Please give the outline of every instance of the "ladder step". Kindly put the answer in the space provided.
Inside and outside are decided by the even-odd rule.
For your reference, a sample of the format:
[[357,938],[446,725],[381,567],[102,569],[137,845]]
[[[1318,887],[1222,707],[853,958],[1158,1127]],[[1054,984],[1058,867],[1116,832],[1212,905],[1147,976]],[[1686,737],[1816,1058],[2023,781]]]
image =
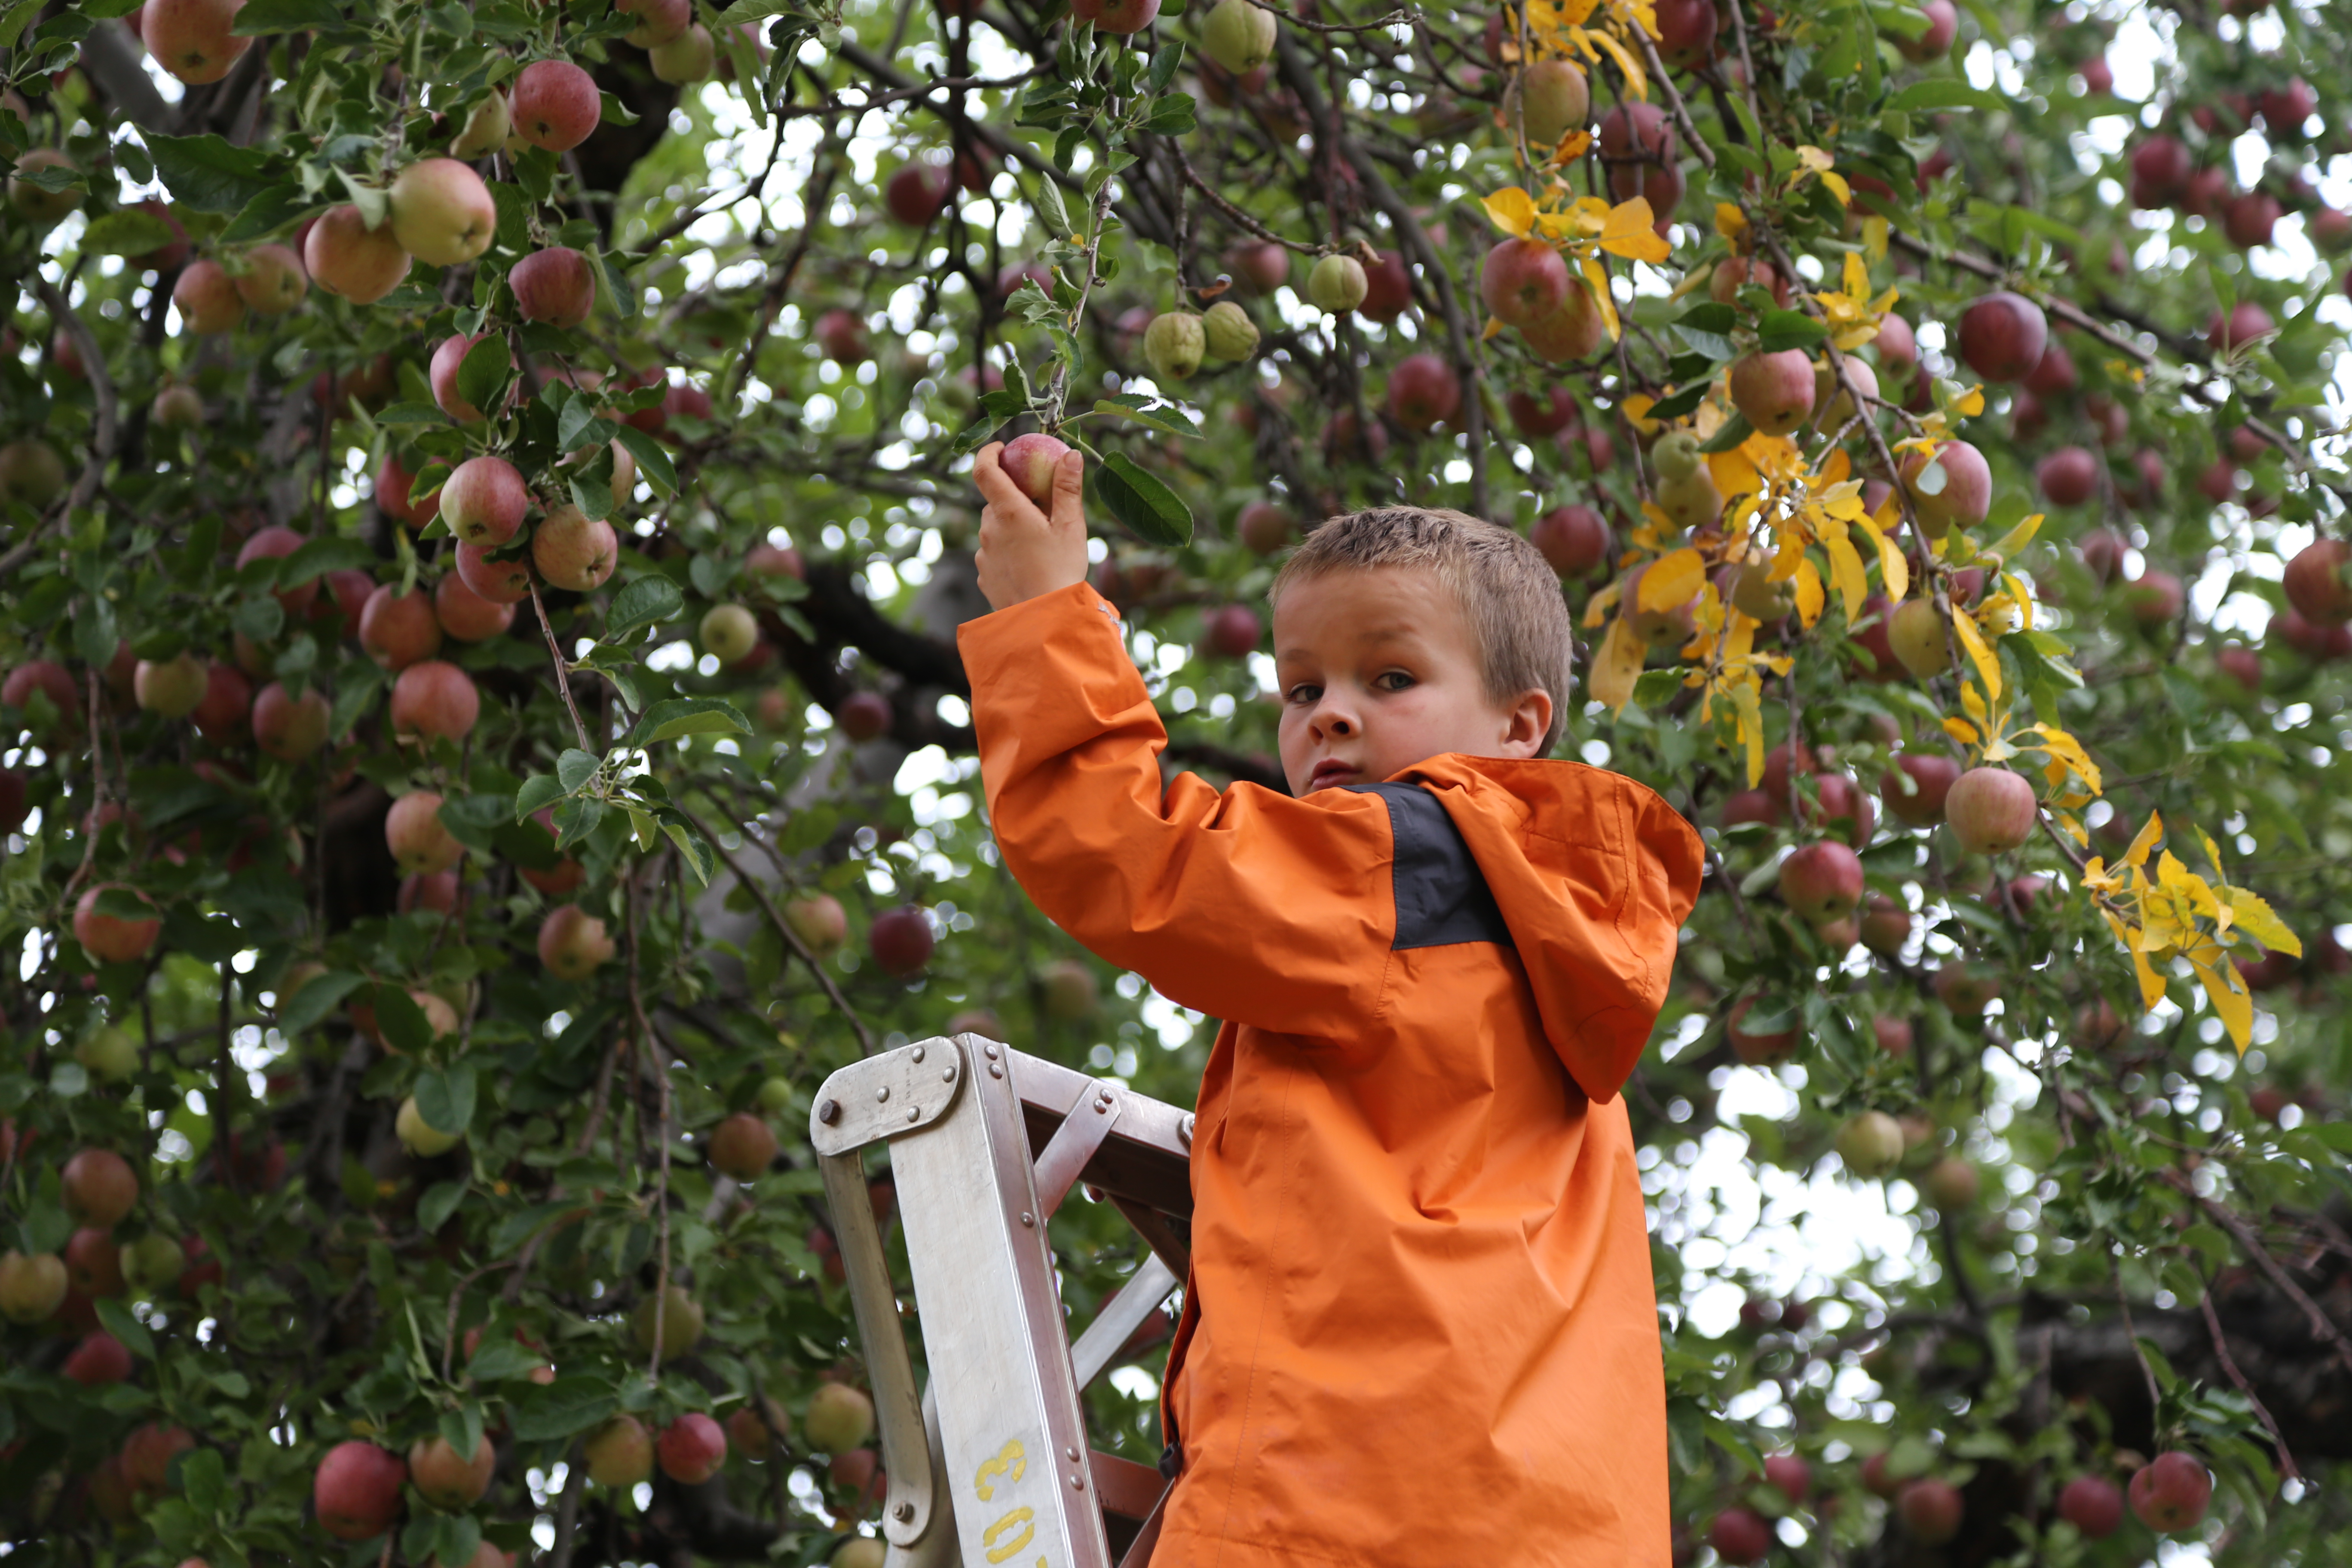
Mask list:
[[1123,1098],[1106,1084],[1092,1083],[1069,1109],[1057,1131],[1035,1161],[1034,1181],[1043,1217],[1053,1215],[1110,1133],[1121,1113]]
[[1082,1390],[1092,1384],[1137,1331],[1160,1306],[1180,1282],[1157,1255],[1148,1256],[1135,1274],[1098,1310],[1092,1322],[1070,1350],[1078,1385]]

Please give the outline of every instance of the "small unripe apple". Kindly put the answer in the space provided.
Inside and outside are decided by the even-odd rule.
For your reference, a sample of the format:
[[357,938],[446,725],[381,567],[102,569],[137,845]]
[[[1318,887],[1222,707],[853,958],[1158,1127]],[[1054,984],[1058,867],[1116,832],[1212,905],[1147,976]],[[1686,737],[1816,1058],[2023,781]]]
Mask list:
[[1206,340],[1201,317],[1188,311],[1175,310],[1157,315],[1145,331],[1143,342],[1144,354],[1156,379],[1181,383],[1196,373],[1206,353]]
[[397,1518],[401,1508],[401,1487],[406,1479],[406,1468],[399,1458],[372,1443],[355,1439],[337,1444],[321,1461],[314,1479],[314,1506],[320,1526],[338,1540],[362,1541],[384,1533]]
[[[705,1313],[688,1292],[677,1285],[666,1286],[660,1303],[662,1353],[665,1359],[684,1355],[700,1342],[705,1327]],[[649,1296],[638,1301],[629,1316],[633,1337],[640,1351],[650,1353],[655,1344],[656,1300]]]
[[509,106],[514,134],[533,146],[556,153],[579,146],[596,128],[601,119],[601,96],[593,76],[569,60],[541,59],[526,66],[511,87]]
[[1309,301],[1321,310],[1335,315],[1353,310],[1365,300],[1368,284],[1363,266],[1354,257],[1334,254],[1320,258],[1310,271],[1307,291]]
[[443,739],[461,742],[479,718],[480,698],[472,678],[457,666],[442,660],[431,659],[415,663],[400,671],[394,683],[389,708],[394,734],[402,738]]
[[493,89],[470,109],[460,131],[446,149],[452,158],[468,162],[483,157],[504,146],[513,131],[511,110],[506,96]]
[[1209,356],[1226,363],[1244,363],[1255,356],[1260,338],[1258,328],[1240,304],[1227,299],[1212,304],[1202,318],[1205,347]]
[[[1584,72],[1571,61],[1560,58],[1544,58],[1526,68],[1516,83],[1515,95],[1520,122],[1531,153],[1549,153],[1569,131],[1583,128],[1590,121],[1590,85]],[[1507,97],[1504,107],[1507,125],[1511,121],[1513,101]]]
[[1938,1210],[1954,1215],[1974,1205],[1980,1193],[1981,1178],[1977,1167],[1967,1160],[1955,1156],[1947,1156],[1931,1166],[1922,1178],[1922,1188]]
[[1852,1117],[1839,1131],[1834,1143],[1838,1153],[1849,1170],[1864,1178],[1877,1177],[1894,1169],[1904,1152],[1905,1142],[1902,1130],[1894,1118],[1882,1111],[1867,1110]]
[[551,911],[543,921],[538,937],[538,952],[544,967],[559,978],[576,982],[586,979],[614,955],[617,950],[603,921],[576,905],[562,905]]
[[634,1416],[624,1415],[604,1423],[584,1441],[583,1453],[590,1479],[604,1487],[626,1489],[650,1479],[654,1467],[654,1444],[641,1423]]
[[126,1028],[109,1023],[84,1036],[75,1047],[74,1058],[93,1075],[104,1081],[121,1081],[134,1075],[140,1067],[140,1047],[137,1040]]
[[751,612],[740,605],[723,604],[713,606],[701,619],[698,633],[703,650],[718,659],[722,666],[735,664],[750,654],[759,640],[759,623]]
[[999,455],[1000,467],[1019,490],[1042,509],[1050,506],[1055,471],[1070,448],[1056,437],[1037,432],[1016,436]]
[[183,384],[173,384],[159,391],[151,406],[151,421],[162,428],[179,429],[200,427],[205,423],[205,410],[201,394],[194,387]]
[[877,966],[892,976],[905,978],[919,973],[928,964],[936,942],[927,914],[919,907],[906,906],[887,910],[877,917],[869,929],[868,946]]
[[861,1391],[843,1384],[826,1383],[820,1385],[810,1397],[802,1423],[803,1435],[814,1451],[835,1456],[864,1445],[874,1430],[874,1412],[871,1400]]
[[847,939],[847,916],[839,902],[828,894],[815,893],[786,901],[780,910],[787,925],[814,955],[822,960],[838,950]]
[[395,1133],[402,1144],[413,1154],[422,1158],[432,1158],[446,1152],[462,1141],[462,1135],[447,1133],[434,1126],[424,1118],[413,1094],[403,1100],[395,1118]]
[[208,683],[205,664],[185,650],[166,661],[140,661],[134,669],[134,699],[141,709],[172,720],[183,719],[193,713],[205,696]]
[[445,871],[457,863],[464,848],[438,818],[444,797],[436,792],[415,790],[393,801],[385,820],[386,843],[398,868],[407,875]]
[[1914,598],[1896,607],[1887,622],[1887,641],[1898,662],[1916,678],[1926,679],[1944,672],[1952,667],[1946,622],[1930,600]]
[[0,1258],[0,1314],[19,1324],[37,1323],[50,1317],[66,1298],[70,1283],[63,1259],[52,1254],[26,1255],[12,1249]]
[[414,257],[434,266],[447,266],[475,259],[488,249],[496,232],[497,207],[486,185],[469,166],[450,157],[424,158],[402,169],[388,189],[394,237]]
[[715,42],[703,24],[694,23],[676,37],[648,49],[648,66],[656,79],[671,85],[684,85],[707,80],[712,76],[718,61]]
[[1239,77],[1265,64],[1274,51],[1278,26],[1275,14],[1245,0],[1218,0],[1202,25],[1202,52],[1229,73]]

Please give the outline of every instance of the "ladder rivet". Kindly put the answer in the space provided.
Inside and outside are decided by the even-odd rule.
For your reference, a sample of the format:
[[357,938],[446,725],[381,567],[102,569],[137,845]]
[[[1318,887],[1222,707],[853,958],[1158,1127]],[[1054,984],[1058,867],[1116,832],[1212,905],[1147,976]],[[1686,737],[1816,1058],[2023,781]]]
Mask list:
[[902,1522],[911,1521],[915,1512],[914,1505],[909,1501],[901,1501],[893,1509],[894,1516]]
[[889,1095],[889,1089],[887,1084],[877,1088],[876,1094],[877,1102],[887,1101]]
[[919,1107],[909,1107],[907,1112],[907,1120],[910,1124],[919,1120],[920,1111]]
[[911,1060],[920,1064],[925,1058],[926,1051],[922,1045],[915,1045],[911,1050]]
[[952,1066],[948,1066],[942,1069],[941,1079],[943,1082],[953,1082],[956,1076],[956,1068]]
[[1069,1447],[1065,1449],[1066,1458],[1074,1463],[1079,1458],[1078,1450],[1074,1447]]
[[984,1057],[992,1061],[998,1058],[998,1047],[993,1044],[985,1044],[984,1048]]
[[1074,1489],[1083,1490],[1085,1483],[1082,1476],[1074,1473],[1070,1478],[1070,1483]]
[[1021,1225],[1025,1227],[1033,1227],[1034,1223],[1032,1214],[1024,1211],[1019,1216]]
[[1003,1071],[1000,1066],[992,1064],[988,1068],[989,1074],[992,1078],[1002,1079]]
[[841,1109],[837,1100],[828,1098],[821,1102],[817,1108],[817,1119],[822,1124],[832,1125],[839,1120]]

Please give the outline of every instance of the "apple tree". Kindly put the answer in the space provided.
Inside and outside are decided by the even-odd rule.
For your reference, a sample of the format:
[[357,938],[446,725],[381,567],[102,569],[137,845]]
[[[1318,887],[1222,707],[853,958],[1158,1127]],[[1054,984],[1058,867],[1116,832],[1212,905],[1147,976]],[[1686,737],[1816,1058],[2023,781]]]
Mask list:
[[[1096,566],[1188,769],[1279,790],[1262,597],[1284,547],[1323,517],[1372,503],[1449,505],[1526,531],[1555,566],[1583,630],[1565,756],[1653,784],[1706,835],[1709,871],[1655,1042],[1628,1089],[1651,1208],[1672,1423],[1678,1563],[2326,1563],[2352,1554],[2352,1118],[2347,1118],[2352,636],[2342,349],[2352,233],[2352,29],[2315,1],[1508,0],[1497,8],[1239,0],[18,0],[0,5],[0,266],[12,282],[0,360],[0,1524],[12,1559],[84,1563],[880,1563],[872,1410],[805,1126],[814,1086],[861,1053],[968,1028],[1189,1104],[1214,1026],[1086,954],[1031,909],[990,846],[954,627],[974,616],[972,450],[1088,454]],[[1053,1223],[1069,1305],[1085,1312],[1139,1256],[1118,1215],[1079,1201]],[[1100,1442],[1149,1462],[1161,1325],[1090,1398]]]

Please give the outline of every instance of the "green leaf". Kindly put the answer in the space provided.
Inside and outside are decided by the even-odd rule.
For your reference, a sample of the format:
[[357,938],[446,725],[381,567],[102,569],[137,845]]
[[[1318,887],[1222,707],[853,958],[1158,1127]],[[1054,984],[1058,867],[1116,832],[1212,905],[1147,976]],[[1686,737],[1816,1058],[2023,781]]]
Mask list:
[[382,984],[375,985],[373,1005],[378,1033],[390,1047],[411,1057],[422,1055],[433,1043],[432,1028],[417,1003],[402,987]]
[[589,782],[601,765],[601,760],[595,753],[573,748],[563,751],[559,757],[557,764],[557,779],[564,795],[575,794]]
[[631,744],[647,746],[690,734],[748,734],[751,728],[732,704],[717,698],[672,698],[654,704],[641,717],[631,733]]
[[534,774],[526,780],[515,796],[514,818],[519,824],[536,812],[563,798],[568,792],[555,776],[547,774]]
[[1095,413],[1129,419],[1170,435],[1197,438],[1203,434],[1188,416],[1174,407],[1166,405],[1138,407],[1129,405],[1123,396],[1120,400],[1100,399],[1094,405]]
[[1713,437],[1700,446],[1701,452],[1713,453],[1735,450],[1755,431],[1748,418],[1735,410]]
[[[1989,111],[2001,111],[2011,108],[2007,100],[1995,93],[1970,86],[1958,78],[1930,78],[1913,82],[1895,93],[1886,105],[1888,111],[1906,111],[1963,108],[1972,108]],[[1890,14],[1900,16],[1899,7]]]
[[236,147],[215,133],[184,137],[149,134],[144,140],[161,177],[178,201],[198,211],[235,215],[273,185],[268,175],[269,160],[257,150]]
[[1791,349],[1808,349],[1823,341],[1829,335],[1826,326],[1821,321],[1792,310],[1777,310],[1763,313],[1758,323],[1760,352],[1778,353]]
[[629,426],[621,426],[614,437],[636,461],[640,473],[657,491],[666,496],[674,496],[678,490],[678,481],[674,463],[667,448],[644,431]]
[[343,29],[348,24],[341,6],[330,0],[247,0],[244,7],[236,13],[232,36],[253,37],[298,31]]
[[459,1066],[444,1070],[429,1070],[419,1075],[415,1090],[418,1111],[428,1125],[446,1134],[464,1135],[473,1118],[476,1103],[476,1078],[470,1068]]
[[514,375],[511,353],[504,341],[495,333],[487,334],[468,350],[457,371],[457,384],[459,396],[476,409],[489,412],[499,408]]
[[453,422],[435,405],[412,402],[403,402],[385,407],[373,416],[379,425],[405,426],[447,426]]
[[259,240],[291,228],[301,219],[326,205],[294,184],[275,184],[259,192],[244,204],[221,237],[225,243],[240,244]]
[[358,540],[330,536],[309,541],[283,559],[277,580],[281,587],[291,588],[311,581],[330,571],[373,568],[377,563],[373,551]]
[[1197,106],[1190,94],[1182,91],[1168,91],[1154,99],[1150,109],[1142,121],[1140,129],[1148,132],[1173,136],[1185,135],[1197,128]]
[[685,599],[677,585],[666,576],[653,574],[635,578],[625,585],[614,598],[609,613],[604,634],[605,640],[618,642],[624,635],[675,617],[683,612]]
[[1187,505],[1163,481],[1141,468],[1124,453],[1112,452],[1094,469],[1097,497],[1132,531],[1147,542],[1175,548],[1190,543],[1194,521]]
[[144,254],[170,243],[174,236],[170,226],[153,214],[137,208],[125,208],[101,215],[90,221],[82,237],[82,250],[127,257]]
[[486,1337],[478,1351],[467,1365],[467,1374],[478,1384],[528,1379],[531,1373],[548,1364],[544,1355],[511,1338],[491,1340]]
[[141,1358],[152,1361],[155,1358],[155,1346],[150,1331],[136,1317],[123,1301],[113,1298],[100,1298],[95,1304],[99,1321],[107,1332]]
[[611,1415],[618,1404],[608,1379],[587,1375],[559,1377],[551,1384],[517,1391],[512,1406],[511,1428],[516,1438],[526,1443],[567,1438],[598,1425]]
[[278,1011],[278,1026],[280,1033],[290,1037],[316,1026],[362,982],[361,976],[348,973],[331,973],[311,977],[290,997],[281,997]]

